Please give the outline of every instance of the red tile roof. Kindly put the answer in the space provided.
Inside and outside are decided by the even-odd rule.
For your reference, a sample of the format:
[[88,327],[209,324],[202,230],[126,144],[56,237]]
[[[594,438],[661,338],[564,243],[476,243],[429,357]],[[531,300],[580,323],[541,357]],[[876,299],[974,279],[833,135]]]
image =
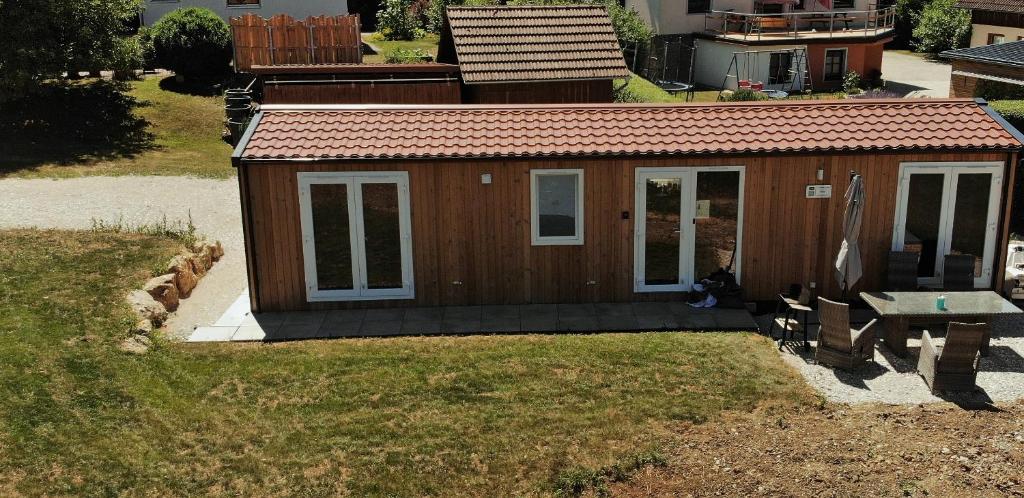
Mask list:
[[922,99],[918,100],[861,100],[685,105],[620,105],[596,104],[508,106],[336,106],[331,108],[268,106],[253,123],[250,140],[239,149],[241,159],[350,159],[600,156],[759,153],[763,152],[969,149],[973,150],[1021,148],[1022,143],[975,101],[967,99]]
[[601,5],[563,5],[559,6],[522,6],[448,7],[446,12],[449,29],[443,36],[450,36],[465,83],[606,79],[626,78],[629,74],[607,10]]
[[958,0],[957,6],[968,9],[1001,12],[1024,13],[1024,3],[1020,0]]

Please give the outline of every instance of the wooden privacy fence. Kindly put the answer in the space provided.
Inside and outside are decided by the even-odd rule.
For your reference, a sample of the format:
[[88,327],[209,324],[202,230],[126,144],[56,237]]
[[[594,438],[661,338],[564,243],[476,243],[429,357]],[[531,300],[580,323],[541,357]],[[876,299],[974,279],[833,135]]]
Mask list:
[[267,19],[250,13],[240,17],[230,19],[233,37],[235,68],[237,72],[248,72],[252,66],[263,65],[362,63],[359,15],[309,17],[304,20],[298,20],[286,15],[277,15]]

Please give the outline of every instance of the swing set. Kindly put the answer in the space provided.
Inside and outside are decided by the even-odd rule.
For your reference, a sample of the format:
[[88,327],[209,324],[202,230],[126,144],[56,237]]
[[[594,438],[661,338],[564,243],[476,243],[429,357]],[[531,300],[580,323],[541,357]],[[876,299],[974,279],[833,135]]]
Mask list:
[[[809,93],[812,88],[811,78],[807,68],[807,48],[791,48],[790,49],[758,50],[733,52],[731,61],[721,85],[717,100],[722,101],[726,90],[737,89],[746,89],[761,92],[774,99],[783,99],[797,92]],[[762,79],[761,56],[767,56],[769,60],[768,72],[769,80],[768,85],[777,88],[768,88]],[[773,55],[777,55],[779,63],[774,68],[770,62]]]

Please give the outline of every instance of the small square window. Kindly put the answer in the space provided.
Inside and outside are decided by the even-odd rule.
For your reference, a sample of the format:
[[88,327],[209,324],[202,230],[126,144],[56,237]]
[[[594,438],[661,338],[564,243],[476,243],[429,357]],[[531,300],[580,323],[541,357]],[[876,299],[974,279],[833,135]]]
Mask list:
[[843,79],[846,71],[846,49],[828,49],[825,53],[825,59],[823,80],[828,81],[839,81]]
[[1006,38],[1005,35],[996,33],[989,33],[987,39],[987,44],[991,45],[994,44],[1001,44],[1006,42]]
[[711,0],[687,0],[687,14],[698,14],[709,13],[711,10]]
[[531,170],[531,237],[533,245],[583,245],[583,171],[579,169],[547,169],[545,170]]

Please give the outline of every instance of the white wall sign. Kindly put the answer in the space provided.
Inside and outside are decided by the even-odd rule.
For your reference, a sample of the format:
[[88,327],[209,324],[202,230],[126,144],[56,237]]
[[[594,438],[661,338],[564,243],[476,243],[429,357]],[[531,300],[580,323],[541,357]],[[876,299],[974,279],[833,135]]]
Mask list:
[[806,186],[806,198],[831,198],[832,194],[832,185],[826,185],[810,185]]

